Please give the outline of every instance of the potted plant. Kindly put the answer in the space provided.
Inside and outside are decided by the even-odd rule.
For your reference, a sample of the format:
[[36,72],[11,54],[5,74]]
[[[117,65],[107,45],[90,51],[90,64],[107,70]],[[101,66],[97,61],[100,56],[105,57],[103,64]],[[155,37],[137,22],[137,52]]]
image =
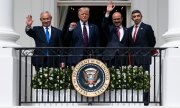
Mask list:
[[[123,66],[118,68],[114,68],[114,67],[109,68],[109,71],[111,75],[111,79],[109,89],[113,90],[114,89],[126,89],[143,90],[148,90],[150,86],[150,77],[148,73],[148,71],[144,71],[142,66],[139,67],[137,66],[132,67],[131,65],[127,66]],[[40,68],[40,71],[36,73],[33,77],[31,85],[33,89],[43,89],[56,90],[69,89],[73,89],[73,86],[71,81],[71,77],[73,69],[74,68],[66,67],[64,68]]]

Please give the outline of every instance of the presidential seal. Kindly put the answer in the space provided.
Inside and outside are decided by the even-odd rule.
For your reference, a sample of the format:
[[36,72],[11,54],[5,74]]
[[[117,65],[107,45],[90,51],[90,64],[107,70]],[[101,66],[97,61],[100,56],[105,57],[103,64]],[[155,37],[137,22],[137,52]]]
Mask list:
[[75,66],[75,67],[72,74],[72,82],[75,89],[78,92],[82,95],[88,97],[95,97],[101,94],[108,88],[110,81],[110,75],[109,71],[107,67],[104,63],[99,60],[95,59],[86,59],[81,61]]

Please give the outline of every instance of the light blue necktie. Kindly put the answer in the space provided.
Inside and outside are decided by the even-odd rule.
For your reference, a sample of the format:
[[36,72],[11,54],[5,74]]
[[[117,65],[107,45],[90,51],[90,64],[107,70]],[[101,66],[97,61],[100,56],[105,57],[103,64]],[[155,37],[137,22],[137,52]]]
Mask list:
[[49,44],[50,37],[49,39],[50,33],[49,35],[48,27],[46,27],[46,32],[45,30],[46,35],[46,39]]
[[[46,38],[48,45],[49,43],[50,38],[49,40],[50,33],[49,35],[48,27],[47,26],[45,31],[46,35]],[[48,55],[48,49],[46,49],[46,55]]]

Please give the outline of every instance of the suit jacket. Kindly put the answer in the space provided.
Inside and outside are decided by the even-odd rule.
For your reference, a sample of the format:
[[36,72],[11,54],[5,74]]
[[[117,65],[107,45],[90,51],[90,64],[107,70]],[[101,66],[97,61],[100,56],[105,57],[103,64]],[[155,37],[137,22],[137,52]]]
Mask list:
[[[155,40],[154,32],[151,26],[147,24],[144,24],[143,21],[140,25],[138,30],[137,33],[135,42],[134,43],[132,34],[133,30],[134,25],[133,27],[132,25],[129,29],[128,27],[128,34],[130,43],[130,47],[154,47],[156,43],[156,38]],[[149,49],[144,49],[139,52],[136,51],[140,49],[135,49],[131,51],[131,54],[134,54],[135,56],[136,57],[132,58],[132,62],[136,65],[149,64],[151,64],[151,54],[150,49],[148,50]]]
[[[119,41],[116,27],[114,25],[110,25],[109,22],[109,18],[104,17],[106,18],[103,19],[102,26],[103,30],[106,35],[108,41],[106,46],[107,48],[103,53],[104,57],[103,56],[104,60],[111,60],[113,59],[115,55],[119,55],[123,54],[126,55],[125,53],[127,49],[119,49],[121,47],[128,47],[128,39],[127,32],[127,28],[123,27],[124,33],[123,37],[121,41]],[[113,47],[118,49],[108,49],[108,48],[112,48]],[[121,59],[125,59],[123,58],[121,57]],[[109,56],[110,55],[112,56]]]
[[[49,43],[47,42],[46,37],[44,30],[45,29],[41,26],[33,26],[35,27],[28,29],[30,30],[26,30],[26,34],[34,39],[36,47],[62,47],[62,34],[61,30],[60,30],[56,28],[51,26],[51,35]],[[45,57],[45,54],[46,56],[48,51],[48,55],[55,55],[60,54],[57,49],[35,49],[34,54],[34,58],[33,56],[32,61],[33,65],[44,66],[53,66],[58,65],[58,62],[62,62],[59,58],[57,61],[57,58],[53,57]],[[37,57],[38,56],[40,57]]]
[[[84,55],[88,55],[88,53],[81,48],[85,47],[84,45],[83,38],[82,30],[81,27],[80,22],[81,21],[77,22],[77,26],[74,30],[70,31],[68,30],[65,35],[64,41],[69,44],[70,47],[82,47],[79,49],[74,49],[74,48],[67,54],[69,55],[67,59],[67,64],[74,65],[76,65],[82,58],[83,60]],[[91,23],[88,23],[89,29],[88,45],[87,47],[98,47],[100,46],[99,39],[99,31],[97,26]],[[99,53],[97,52],[99,51],[95,51],[95,54]]]

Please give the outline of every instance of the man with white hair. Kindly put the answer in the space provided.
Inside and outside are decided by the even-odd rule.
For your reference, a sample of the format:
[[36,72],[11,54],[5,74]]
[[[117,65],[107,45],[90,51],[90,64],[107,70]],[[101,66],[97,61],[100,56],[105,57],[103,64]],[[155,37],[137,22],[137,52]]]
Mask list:
[[[40,14],[40,20],[42,24],[41,26],[36,26],[32,27],[33,22],[31,14],[26,17],[26,26],[25,30],[26,34],[34,39],[36,47],[62,47],[62,33],[59,29],[52,26],[51,24],[52,18],[51,14],[47,11],[45,11]],[[56,50],[52,49],[35,49],[34,54],[34,56],[37,55],[36,57],[32,57],[32,62],[36,69],[36,71],[39,71],[40,67],[58,67],[59,65],[60,62],[60,65],[62,61],[61,58],[57,57],[49,56],[44,56],[47,55],[56,55],[58,54]]]

